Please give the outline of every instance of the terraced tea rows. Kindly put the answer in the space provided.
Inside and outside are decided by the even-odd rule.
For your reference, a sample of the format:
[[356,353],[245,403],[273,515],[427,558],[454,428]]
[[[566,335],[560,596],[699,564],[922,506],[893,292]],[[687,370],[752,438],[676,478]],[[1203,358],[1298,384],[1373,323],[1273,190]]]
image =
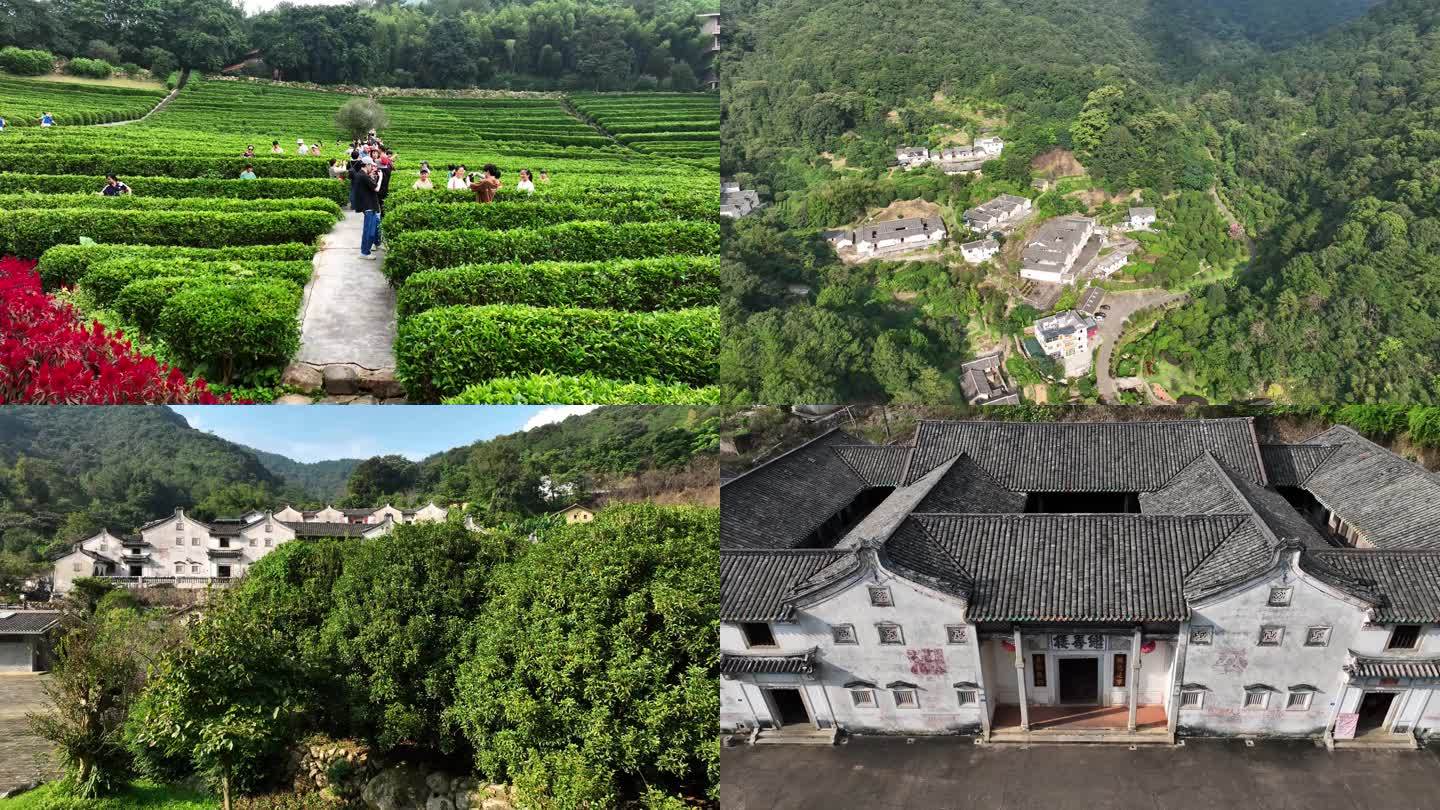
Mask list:
[[[380,134],[397,155],[382,227],[387,248],[381,265],[401,301],[394,371],[410,401],[544,401],[556,391],[604,403],[610,397],[662,396],[680,401],[713,400],[718,350],[717,174],[703,155],[704,109],[717,110],[715,98],[657,94],[679,129],[628,143],[574,115],[560,97],[381,98],[391,122]],[[304,352],[296,317],[317,240],[333,226],[347,202],[349,185],[328,175],[331,160],[343,160],[349,137],[335,130],[334,113],[351,96],[261,83],[195,79],[167,107],[139,124],[109,128],[66,127],[8,132],[0,156],[0,252],[42,257],[38,269],[48,290],[75,285],[74,300],[109,325],[123,328],[161,358],[216,379],[273,392],[282,370]],[[475,171],[486,162],[500,166],[504,186],[493,204],[480,205],[470,193],[444,191],[446,166],[460,163]],[[128,197],[96,197],[106,172],[119,174],[134,192]],[[550,177],[530,195],[513,189],[521,168]],[[434,169],[434,190],[410,189],[423,159]],[[297,154],[296,139],[321,143],[321,155]],[[237,179],[248,164],[259,179]],[[587,103],[606,107],[605,96],[590,96]]]
[[5,119],[7,127],[38,127],[40,118],[44,112],[52,112],[57,125],[88,125],[135,119],[144,116],[164,98],[167,92],[160,88],[146,89],[54,81],[46,81],[0,78],[0,116]]
[[633,94],[591,95],[575,97],[570,101],[577,110],[620,142],[634,149],[659,155],[703,161],[707,164],[718,161],[719,137],[719,98],[711,95],[631,93]]

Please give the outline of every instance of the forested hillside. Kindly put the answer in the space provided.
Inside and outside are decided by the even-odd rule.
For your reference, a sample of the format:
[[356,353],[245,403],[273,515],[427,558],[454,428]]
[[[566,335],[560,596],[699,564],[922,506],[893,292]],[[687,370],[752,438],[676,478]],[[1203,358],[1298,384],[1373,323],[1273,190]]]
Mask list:
[[[1195,273],[1150,276],[1159,288],[1187,291],[1187,301],[1126,350],[1131,366],[1168,379],[1175,395],[1190,393],[1221,401],[1267,396],[1300,403],[1353,398],[1431,402],[1440,396],[1440,125],[1436,124],[1440,5],[1422,0],[1277,0],[1186,3],[1175,0],[1043,0],[1025,4],[941,2],[890,10],[883,24],[858,25],[873,9],[854,0],[743,2],[723,64],[722,170],[759,190],[772,205],[726,231],[727,345],[721,380],[741,401],[954,400],[958,360],[975,355],[976,328],[1034,313],[1008,303],[984,277],[941,266],[924,282],[903,282],[893,264],[841,265],[814,231],[851,222],[897,200],[924,200],[953,212],[1000,192],[1032,195],[1051,163],[1070,161],[1080,180],[1042,187],[1035,204],[1049,217],[1076,209],[1074,189],[1113,194],[1137,190],[1163,209],[1177,192],[1217,190],[1255,238],[1255,255],[1224,272],[1230,250],[1213,244],[1215,214],[1199,212],[1167,262]],[[984,178],[886,170],[896,146],[964,143],[983,131],[1004,135],[1005,153],[984,166]]]
[[339,459],[314,462],[298,462],[284,456],[248,447],[243,448],[252,453],[266,470],[316,498],[331,500],[337,499],[344,495],[348,479],[354,470],[365,459]]

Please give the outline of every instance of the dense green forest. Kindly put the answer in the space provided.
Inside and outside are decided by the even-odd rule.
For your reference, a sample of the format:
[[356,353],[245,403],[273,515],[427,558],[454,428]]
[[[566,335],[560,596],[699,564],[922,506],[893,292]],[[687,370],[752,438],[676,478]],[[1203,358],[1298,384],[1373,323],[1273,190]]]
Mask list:
[[[1290,402],[1377,398],[1429,402],[1440,398],[1440,129],[1436,114],[1440,7],[1423,0],[1279,0],[1210,2],[1085,0],[1013,4],[944,2],[886,16],[884,25],[853,25],[869,7],[854,0],[740,2],[722,64],[722,169],[759,190],[772,205],[726,230],[727,346],[721,374],[738,401],[954,400],[956,366],[971,352],[977,320],[992,319],[1004,301],[956,268],[949,282],[956,310],[927,298],[911,306],[880,295],[895,268],[842,266],[816,234],[897,200],[926,200],[955,211],[1002,191],[1037,196],[1030,183],[1058,149],[1083,163],[1085,185],[1111,192],[1141,189],[1149,203],[1216,187],[1256,239],[1256,254],[1239,273],[1191,290],[1190,300],[1132,347],[1137,366],[1183,368],[1192,392],[1220,401],[1266,396]],[[972,137],[985,130],[1003,134],[1007,150],[984,167],[984,180],[944,176],[933,170],[888,174],[885,168],[898,144],[940,146],[954,133]],[[1214,242],[1216,214],[1193,204],[1182,250],[1167,254],[1154,285],[1171,289],[1195,268],[1235,263],[1234,246]],[[1036,202],[1051,215],[1065,211],[1047,191]]]
[[[105,527],[123,533],[181,506],[201,520],[289,503],[304,509],[334,502],[357,507],[391,503],[400,506],[467,503],[492,521],[523,519],[552,511],[595,491],[643,476],[653,492],[680,490],[713,473],[713,455],[717,448],[718,409],[650,406],[604,408],[560,422],[463,446],[414,462],[395,456],[305,464],[238,445],[191,428],[181,416],[164,407],[9,407],[0,408],[0,552],[9,566],[36,561],[48,549],[81,539]],[[553,497],[547,499],[541,485],[548,482]],[[345,480],[336,476],[349,467]]]
[[58,55],[105,59],[115,65],[136,64],[162,76],[179,66],[215,71],[258,49],[263,62],[253,70],[268,79],[275,68],[288,80],[435,87],[580,87],[596,89],[697,89],[705,60],[697,13],[716,10],[702,0],[440,0],[312,5],[288,3],[249,17],[227,0],[4,0],[0,2],[0,45],[47,49]]

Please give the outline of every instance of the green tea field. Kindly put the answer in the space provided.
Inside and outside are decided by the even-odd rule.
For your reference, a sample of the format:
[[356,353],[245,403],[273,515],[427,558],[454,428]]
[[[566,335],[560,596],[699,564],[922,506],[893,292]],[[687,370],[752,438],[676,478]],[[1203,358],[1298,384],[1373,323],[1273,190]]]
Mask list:
[[[27,119],[42,107],[56,115],[57,127],[12,127],[0,134],[0,255],[33,259],[46,293],[131,339],[141,352],[260,401],[548,402],[561,391],[569,402],[714,402],[719,339],[718,98],[708,94],[421,93],[379,97],[389,122],[378,134],[396,159],[381,222],[379,261],[360,261],[359,214],[349,210],[349,183],[330,174],[331,161],[346,162],[350,135],[337,129],[335,111],[354,96],[269,83],[193,77],[171,102],[142,121],[114,126],[79,125],[138,118],[163,97],[11,79],[0,80],[0,116]],[[445,190],[448,166],[478,172],[485,163],[500,168],[502,186],[493,202],[481,204],[469,190]],[[129,195],[99,195],[110,172],[131,188]],[[434,189],[413,189],[422,160],[431,167]],[[515,188],[522,168],[537,178],[533,194]],[[320,155],[297,153],[297,139],[320,144]],[[239,178],[248,164],[256,178]]]

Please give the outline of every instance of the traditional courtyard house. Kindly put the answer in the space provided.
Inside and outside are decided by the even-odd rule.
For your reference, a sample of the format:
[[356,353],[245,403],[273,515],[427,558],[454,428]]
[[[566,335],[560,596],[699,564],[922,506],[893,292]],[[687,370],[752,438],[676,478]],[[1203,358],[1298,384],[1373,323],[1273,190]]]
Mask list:
[[1099,257],[1091,266],[1090,270],[1093,277],[1104,279],[1108,278],[1128,264],[1128,252],[1122,251],[1115,251]]
[[740,218],[748,215],[761,205],[757,192],[753,190],[742,190],[737,182],[723,182],[721,187],[720,210],[721,216],[731,218]]
[[1003,151],[1004,146],[1004,142],[1001,138],[994,136],[986,136],[978,139],[974,142],[974,148],[988,156],[992,157],[1000,155]]
[[[172,516],[144,524],[137,535],[118,536],[106,530],[77,543],[53,561],[53,590],[62,594],[72,589],[75,579],[97,576],[125,586],[142,587],[158,585],[197,588],[241,578],[249,566],[283,543],[304,538],[344,537],[367,538],[385,535],[400,523],[444,519],[445,511],[432,503],[421,509],[403,512],[390,506],[360,510],[325,510],[303,513],[288,506],[277,512],[252,512],[240,518],[220,518],[205,523],[188,516],[178,507]],[[339,515],[340,521],[321,521],[312,517]],[[357,519],[345,512],[364,513]]]
[[1020,398],[1004,375],[1003,368],[1003,356],[999,351],[970,361],[962,365],[961,387],[967,403],[973,405],[986,405],[1019,404]]
[[1129,210],[1129,227],[1132,229],[1145,229],[1155,224],[1156,220],[1156,210],[1152,207],[1131,207]]
[[[1298,445],[1261,446],[1248,418],[1124,423],[921,422],[909,446],[875,446],[836,429],[721,485],[721,726],[762,735],[869,733],[973,733],[994,741],[1172,742],[1178,735],[1311,737],[1335,746],[1412,746],[1440,725],[1440,479],[1345,429],[1333,429]],[[1373,550],[1342,546],[1314,506],[1321,492],[1344,504],[1354,527],[1386,539]],[[1358,473],[1357,483],[1337,493],[1336,483]]]
[[858,226],[852,231],[828,231],[825,236],[837,250],[851,246],[858,255],[867,257],[923,249],[942,243],[948,234],[944,224],[939,218],[927,217],[916,217],[890,221],[868,223]]
[[1059,359],[1080,355],[1089,355],[1097,334],[1097,325],[1093,317],[1074,310],[1069,310],[1035,321],[1034,326],[1036,340],[1046,355]]
[[990,259],[999,252],[1000,248],[999,242],[992,237],[969,242],[961,244],[962,255],[967,262],[974,264],[979,264]]
[[60,617],[60,611],[28,610],[0,610],[0,673],[27,672],[43,672],[50,668],[53,646],[58,629]]
[[1030,199],[1010,194],[1003,194],[987,202],[966,211],[963,217],[965,224],[972,230],[979,232],[986,232],[1001,228],[1021,219],[1031,211],[1032,203]]
[[931,161],[930,149],[923,147],[911,147],[901,146],[896,149],[895,155],[899,164],[907,169],[925,165]]
[[1033,234],[1024,246],[1020,274],[1022,278],[1045,283],[1073,283],[1075,279],[1075,266],[1086,245],[1095,233],[1095,219],[1073,215],[1052,219],[1046,222]]

